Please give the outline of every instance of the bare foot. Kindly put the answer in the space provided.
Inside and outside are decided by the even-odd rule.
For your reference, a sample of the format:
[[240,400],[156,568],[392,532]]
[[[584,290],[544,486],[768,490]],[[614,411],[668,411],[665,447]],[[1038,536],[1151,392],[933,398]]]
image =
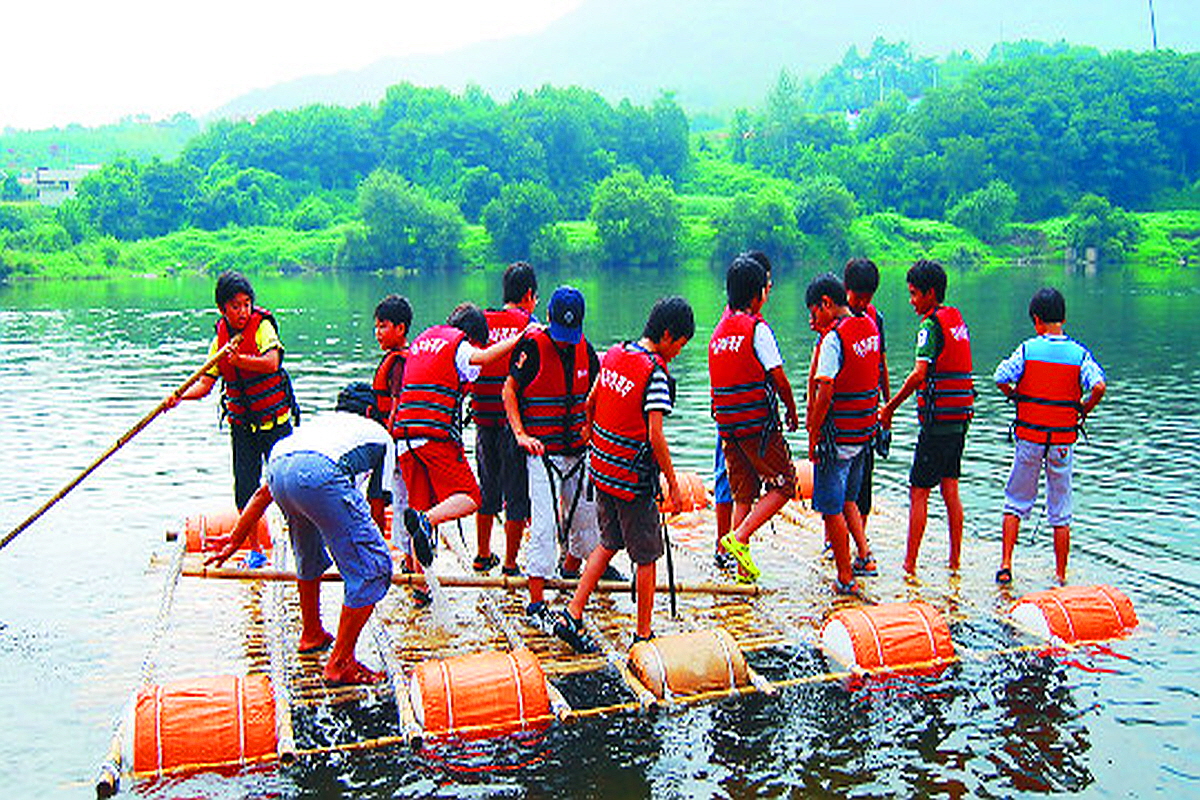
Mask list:
[[332,645],[335,637],[322,629],[320,637],[311,640],[302,637],[298,646],[298,652],[301,654],[309,654],[321,652],[329,649]]
[[331,662],[327,664],[323,672],[324,679],[327,683],[335,685],[361,685],[378,683],[386,679],[386,674],[382,672],[376,672],[367,668],[357,661],[352,661],[347,665],[336,665]]

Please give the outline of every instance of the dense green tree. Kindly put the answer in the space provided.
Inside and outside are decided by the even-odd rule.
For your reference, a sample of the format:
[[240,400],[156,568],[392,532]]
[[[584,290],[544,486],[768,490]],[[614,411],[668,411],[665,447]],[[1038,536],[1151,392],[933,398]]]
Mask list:
[[679,204],[668,182],[659,176],[648,181],[641,173],[633,170],[622,170],[603,180],[595,190],[590,216],[596,226],[604,261],[610,265],[668,265],[674,263],[677,256],[679,239],[682,232]]
[[987,242],[994,242],[998,241],[1013,218],[1018,199],[1015,191],[1003,181],[995,180],[990,182],[984,187],[964,196],[949,208],[946,215],[947,221],[970,232],[981,240]]
[[460,264],[460,246],[464,235],[465,221],[456,206],[451,203],[433,199],[426,190],[413,185],[395,173],[380,169],[373,172],[359,187],[359,208],[366,230],[366,238],[377,260],[377,265],[385,268],[396,267],[427,269],[442,269]]
[[847,229],[858,213],[856,198],[838,178],[828,175],[820,175],[802,180],[797,187],[797,199],[795,205],[795,219],[799,230],[804,233],[823,237],[833,241],[841,241]]
[[333,223],[334,213],[328,202],[316,195],[309,195],[295,207],[290,216],[291,227],[295,230],[302,231],[321,230],[327,228]]
[[473,223],[478,223],[483,209],[488,203],[499,196],[504,181],[499,174],[484,166],[480,165],[466,168],[459,178],[455,187],[454,198],[467,221]]
[[140,213],[144,203],[139,164],[131,159],[118,159],[87,176],[79,185],[77,197],[84,214],[92,226],[101,232],[122,240],[136,240],[144,234]]
[[803,238],[796,222],[795,201],[776,186],[765,186],[757,191],[738,194],[728,207],[714,215],[713,224],[716,232],[713,258],[724,264],[738,253],[750,249],[762,249],[775,264],[794,263],[800,255],[803,247]]
[[1096,248],[1104,258],[1119,257],[1133,248],[1141,236],[1137,219],[1122,209],[1114,206],[1105,198],[1091,194],[1085,194],[1075,204],[1065,231],[1069,245],[1074,248],[1082,255],[1085,248]]
[[533,244],[541,230],[547,225],[556,221],[559,215],[559,205],[553,192],[546,186],[529,181],[504,186],[498,197],[487,204],[482,211],[482,221],[492,239],[497,255],[504,261],[527,260],[531,258]]
[[190,220],[190,210],[195,198],[200,172],[198,168],[184,161],[164,162],[156,158],[141,168],[139,178],[141,185],[141,223],[143,234],[147,236],[160,236],[186,226]]
[[226,161],[215,164],[198,188],[193,205],[193,217],[197,226],[209,230],[216,230],[232,225],[245,226],[282,224],[285,212],[292,206],[287,184],[281,176],[258,168],[236,169]]

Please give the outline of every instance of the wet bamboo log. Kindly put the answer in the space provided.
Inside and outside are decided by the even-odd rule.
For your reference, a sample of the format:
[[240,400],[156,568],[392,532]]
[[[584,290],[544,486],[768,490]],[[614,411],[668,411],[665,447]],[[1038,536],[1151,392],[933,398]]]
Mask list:
[[[294,581],[296,577],[293,571],[268,569],[251,570],[186,566],[182,576],[213,579],[281,581]],[[451,588],[504,589],[526,589],[528,580],[524,577],[454,575],[438,576],[440,586]],[[755,584],[729,584],[713,582],[697,582],[676,584],[676,593],[755,597],[768,594],[771,592]],[[401,573],[392,575],[392,584],[402,586],[425,586],[425,576],[420,574]],[[618,593],[631,591],[628,582],[600,581],[594,591],[598,593]],[[551,590],[574,590],[580,581],[573,579],[545,579],[545,588]],[[341,581],[341,576],[336,573],[327,573],[321,577],[323,581]],[[664,583],[656,585],[656,592],[667,592],[669,587]]]

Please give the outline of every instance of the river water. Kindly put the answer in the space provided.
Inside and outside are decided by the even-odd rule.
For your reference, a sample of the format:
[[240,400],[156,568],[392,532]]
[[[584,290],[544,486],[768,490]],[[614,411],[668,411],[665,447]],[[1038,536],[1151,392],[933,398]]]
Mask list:
[[[716,704],[654,717],[627,716],[549,732],[533,759],[520,752],[471,758],[456,767],[395,750],[265,770],[137,786],[150,797],[455,796],[827,796],[1200,795],[1200,683],[1197,605],[1200,600],[1200,514],[1197,510],[1200,278],[1187,271],[1148,275],[1117,267],[1087,276],[1041,267],[950,275],[949,302],[960,307],[971,326],[977,373],[986,376],[1031,329],[1024,309],[1034,288],[1049,282],[1068,298],[1068,331],[1090,346],[1108,373],[1109,391],[1077,453],[1071,582],[1113,584],[1130,596],[1143,624],[1135,635],[1105,651],[967,660],[933,679],[811,686],[778,697]],[[164,528],[230,494],[227,438],[211,400],[182,407],[157,421],[0,554],[0,763],[7,764],[5,794],[18,797],[87,796],[115,716],[138,681],[147,652],[159,652],[159,668],[200,673],[229,654],[188,647],[189,630],[228,628],[232,623],[186,605],[160,643],[153,636],[163,581]],[[3,285],[0,299],[0,528],[9,531],[101,452],[202,361],[215,317],[207,278]],[[306,410],[327,409],[346,380],[368,377],[379,355],[372,335],[372,307],[383,294],[397,290],[414,300],[417,330],[441,320],[458,300],[498,301],[498,274],[414,279],[321,275],[255,280],[260,301],[278,314],[299,399]],[[689,297],[697,311],[698,337],[673,365],[682,400],[667,429],[679,464],[704,474],[711,456],[704,346],[723,301],[720,274],[639,272],[630,274],[542,275],[544,299],[557,279],[569,279],[586,293],[588,336],[599,345],[638,335],[652,299],[673,292]],[[985,380],[968,444],[962,484],[968,526],[960,590],[967,619],[954,634],[979,650],[1011,643],[1016,635],[995,622],[999,513],[1010,451],[1005,437],[1009,411]],[[800,397],[811,343],[802,291],[815,269],[779,273],[766,313],[776,330]],[[907,304],[902,267],[886,268],[878,304],[886,316],[894,387],[909,369],[916,320]],[[1047,526],[1029,520],[1017,551],[1017,593],[1049,587],[1053,571]],[[915,426],[910,407],[898,414],[893,456],[880,467],[883,501],[901,509]],[[944,582],[944,524],[936,496],[921,562],[922,577]],[[476,767],[505,759],[529,765],[500,772]],[[879,567],[898,572],[898,556]]]

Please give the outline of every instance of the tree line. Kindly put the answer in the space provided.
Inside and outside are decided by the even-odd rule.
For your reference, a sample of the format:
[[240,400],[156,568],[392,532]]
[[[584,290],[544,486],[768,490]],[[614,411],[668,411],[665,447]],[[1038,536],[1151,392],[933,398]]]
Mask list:
[[1127,212],[1195,205],[1200,188],[1200,55],[1161,52],[1103,54],[1087,48],[1019,42],[977,63],[963,53],[934,62],[879,40],[865,57],[852,48],[841,64],[807,85],[784,71],[759,109],[736,111],[725,128],[692,133],[688,117],[668,93],[647,106],[610,102],[588,89],[545,87],[499,102],[475,87],[459,93],[404,84],[391,87],[379,104],[347,108],[315,106],[266,114],[253,121],[219,121],[192,138],[177,158],[115,159],[88,177],[54,222],[73,243],[98,235],[129,241],[194,227],[274,226],[306,231],[342,226],[336,261],[342,267],[454,267],[461,263],[466,226],[483,225],[498,260],[568,258],[572,246],[561,222],[587,220],[594,225],[599,260],[615,264],[668,264],[678,255],[688,213],[711,225],[711,256],[721,258],[753,241],[784,262],[821,248],[837,252],[856,216],[883,213],[949,221],[989,244],[1031,235],[1023,223],[1071,214],[1071,243],[1119,253],[1137,240],[1137,224]]

